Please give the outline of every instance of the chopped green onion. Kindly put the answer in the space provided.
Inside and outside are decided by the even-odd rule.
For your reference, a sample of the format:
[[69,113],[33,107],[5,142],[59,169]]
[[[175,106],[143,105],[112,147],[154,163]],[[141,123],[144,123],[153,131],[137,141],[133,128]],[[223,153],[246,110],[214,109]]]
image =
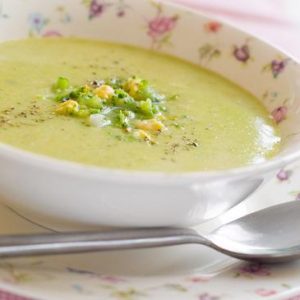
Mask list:
[[153,106],[152,108],[152,103],[151,99],[148,98],[146,101],[142,101],[140,102],[140,106],[141,112],[147,116],[152,117],[153,115],[153,110],[152,112]]
[[126,128],[130,127],[129,126],[127,117],[125,115],[122,110],[120,110],[118,115],[118,119],[121,126],[121,127]]
[[93,109],[98,109],[102,108],[101,100],[97,97],[96,96],[89,98],[84,101],[85,105],[90,108]]
[[57,80],[57,81],[54,86],[54,89],[57,90],[63,90],[61,91],[68,89],[70,87],[70,83],[68,79],[64,77],[59,77]]

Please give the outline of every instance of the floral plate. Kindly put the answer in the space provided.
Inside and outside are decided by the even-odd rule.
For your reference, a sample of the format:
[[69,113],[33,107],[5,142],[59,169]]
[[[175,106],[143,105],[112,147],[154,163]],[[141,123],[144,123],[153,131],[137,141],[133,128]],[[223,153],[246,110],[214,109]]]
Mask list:
[[[17,294],[29,299],[70,299],[75,300],[85,299],[89,300],[100,299],[128,300],[151,299],[155,300],[176,299],[214,300],[233,299],[243,300],[254,299],[274,299],[295,300],[300,299],[300,263],[287,264],[274,266],[244,263],[227,257],[205,247],[195,245],[156,249],[101,253],[32,258],[8,260],[0,260],[0,299],[23,300],[2,292],[5,297],[1,293],[1,289]],[[300,179],[300,165],[295,165],[280,171],[273,179],[247,200],[226,214],[222,218],[198,227],[200,231],[208,231],[223,223],[255,210],[277,203],[294,200],[300,201],[299,185]],[[1,206],[0,211],[0,234],[40,232],[45,230],[7,207]]]

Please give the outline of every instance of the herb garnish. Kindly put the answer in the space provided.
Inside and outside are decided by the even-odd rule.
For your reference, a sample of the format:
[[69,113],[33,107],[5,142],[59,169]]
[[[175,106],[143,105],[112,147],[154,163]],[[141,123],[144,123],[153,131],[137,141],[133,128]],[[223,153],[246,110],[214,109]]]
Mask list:
[[117,77],[106,80],[94,80],[82,86],[72,86],[68,78],[63,77],[59,77],[53,86],[51,96],[58,104],[56,107],[56,113],[62,115],[78,117],[87,119],[90,125],[100,127],[113,126],[121,129],[125,132],[129,133],[137,139],[146,141],[150,143],[155,143],[154,136],[167,129],[164,123],[165,118],[164,113],[166,110],[166,97],[157,91],[147,81],[134,76],[126,79]]

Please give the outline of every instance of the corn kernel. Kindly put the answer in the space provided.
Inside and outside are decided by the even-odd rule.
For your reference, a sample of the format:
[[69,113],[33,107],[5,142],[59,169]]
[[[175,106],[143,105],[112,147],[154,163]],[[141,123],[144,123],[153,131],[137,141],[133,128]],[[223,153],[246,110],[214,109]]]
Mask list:
[[103,85],[95,89],[95,94],[101,98],[107,100],[111,98],[114,94],[114,90],[111,86],[107,85]]
[[149,120],[145,120],[136,122],[135,127],[142,130],[151,131],[159,132],[165,129],[165,125],[162,122],[155,119],[151,119]]
[[57,114],[65,115],[69,115],[75,113],[79,111],[79,105],[76,101],[72,100],[68,100],[68,101],[62,103],[57,106],[56,111]]
[[132,97],[135,97],[138,91],[140,86],[141,80],[136,78],[132,78],[128,79],[124,86],[125,91]]

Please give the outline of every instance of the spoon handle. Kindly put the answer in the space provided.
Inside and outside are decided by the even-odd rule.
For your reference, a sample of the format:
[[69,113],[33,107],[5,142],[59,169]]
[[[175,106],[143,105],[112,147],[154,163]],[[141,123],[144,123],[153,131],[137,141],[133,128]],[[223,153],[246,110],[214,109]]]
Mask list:
[[171,228],[158,228],[156,229],[132,229],[118,230],[103,232],[79,232],[40,234],[16,235],[0,236],[0,257],[3,258],[27,256],[48,255],[59,254],[117,250],[145,248],[178,245],[192,243],[208,244],[207,240],[199,235],[197,232],[191,229]]

